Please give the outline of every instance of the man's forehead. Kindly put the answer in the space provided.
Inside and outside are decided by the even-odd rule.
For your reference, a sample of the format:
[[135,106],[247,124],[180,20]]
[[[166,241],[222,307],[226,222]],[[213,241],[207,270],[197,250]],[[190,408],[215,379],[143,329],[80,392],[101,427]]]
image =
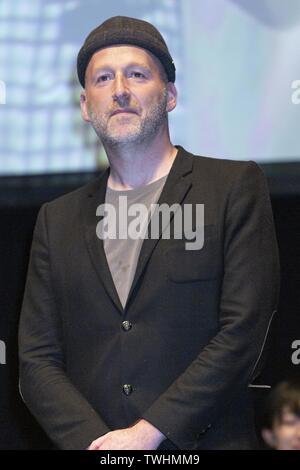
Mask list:
[[143,66],[154,66],[159,67],[159,60],[149,51],[140,47],[131,45],[113,45],[101,49],[95,52],[92,56],[87,68],[93,69],[111,65],[120,64],[120,61],[125,64],[128,63],[132,63],[139,64]]

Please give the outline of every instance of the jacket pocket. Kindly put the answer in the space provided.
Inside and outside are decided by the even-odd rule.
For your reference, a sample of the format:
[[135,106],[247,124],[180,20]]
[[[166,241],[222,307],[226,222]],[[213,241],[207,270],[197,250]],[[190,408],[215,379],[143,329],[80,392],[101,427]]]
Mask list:
[[204,227],[204,244],[201,249],[193,250],[187,250],[185,244],[187,240],[173,240],[171,246],[166,249],[165,254],[167,270],[167,276],[171,281],[180,283],[207,280],[212,280],[218,277],[220,261],[220,256],[218,253],[218,240],[214,232],[214,226],[210,225]]

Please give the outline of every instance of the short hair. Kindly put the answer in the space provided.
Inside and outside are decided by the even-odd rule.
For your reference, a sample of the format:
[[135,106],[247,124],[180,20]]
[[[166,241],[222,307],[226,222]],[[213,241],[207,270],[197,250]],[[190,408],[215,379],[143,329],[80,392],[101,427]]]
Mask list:
[[277,384],[267,397],[262,418],[262,428],[271,429],[276,421],[281,421],[283,416],[283,412],[287,410],[291,412],[300,417],[300,380],[296,379],[281,382]]

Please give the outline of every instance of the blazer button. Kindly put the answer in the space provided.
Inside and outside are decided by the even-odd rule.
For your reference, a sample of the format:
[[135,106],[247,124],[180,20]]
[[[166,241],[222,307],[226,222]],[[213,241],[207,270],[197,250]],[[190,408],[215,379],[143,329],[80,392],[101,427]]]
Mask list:
[[130,321],[126,320],[122,322],[122,329],[125,331],[129,331],[132,327],[132,325]]
[[123,387],[123,391],[126,396],[128,396],[132,393],[133,389],[132,385],[128,384],[124,384]]

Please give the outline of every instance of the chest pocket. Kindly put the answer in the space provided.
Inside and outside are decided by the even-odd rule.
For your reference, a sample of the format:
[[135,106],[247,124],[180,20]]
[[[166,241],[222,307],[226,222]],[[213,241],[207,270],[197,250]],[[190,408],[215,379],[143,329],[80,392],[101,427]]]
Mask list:
[[209,225],[204,227],[204,244],[201,249],[191,250],[187,250],[185,244],[187,240],[172,240],[172,244],[165,251],[165,257],[167,273],[168,278],[174,282],[180,283],[207,280],[212,280],[218,278],[220,263],[220,256],[218,239],[215,232],[215,225]]

